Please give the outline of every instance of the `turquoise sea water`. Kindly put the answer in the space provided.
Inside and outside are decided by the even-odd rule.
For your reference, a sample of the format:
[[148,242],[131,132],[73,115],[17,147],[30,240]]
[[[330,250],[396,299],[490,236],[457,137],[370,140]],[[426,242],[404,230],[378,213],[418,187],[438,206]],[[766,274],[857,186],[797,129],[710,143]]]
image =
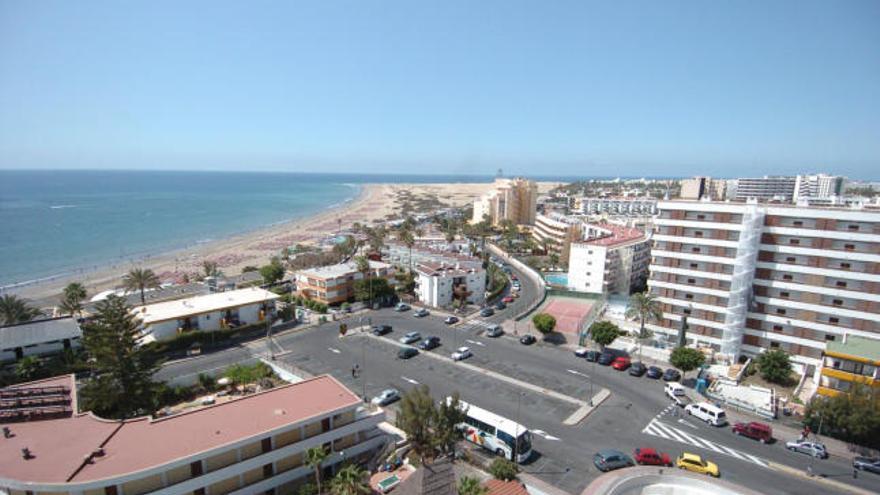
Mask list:
[[0,287],[93,268],[114,261],[124,261],[222,238],[315,213],[354,198],[361,184],[369,182],[462,182],[491,181],[489,177],[398,176],[326,174],[203,172],[92,171],[0,171]]

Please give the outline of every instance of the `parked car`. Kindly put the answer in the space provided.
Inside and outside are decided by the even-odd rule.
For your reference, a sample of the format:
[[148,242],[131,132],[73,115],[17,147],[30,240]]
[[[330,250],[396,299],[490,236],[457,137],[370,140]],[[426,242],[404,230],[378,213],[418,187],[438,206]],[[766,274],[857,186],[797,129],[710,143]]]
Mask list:
[[519,280],[518,279],[518,276],[515,274],[511,274],[510,278],[515,281]]
[[678,381],[681,379],[681,375],[679,371],[673,368],[668,368],[663,374],[663,380],[668,382],[669,381]]
[[392,331],[392,325],[374,325],[372,328],[373,335],[379,336],[387,334]]
[[454,361],[458,361],[466,359],[473,355],[471,351],[468,347],[461,347],[454,351],[451,356]]
[[686,405],[684,410],[690,415],[696,418],[704,421],[708,424],[715,426],[723,426],[727,424],[726,413],[720,408],[707,402],[701,402],[699,403]]
[[770,443],[773,439],[771,426],[760,422],[747,422],[749,423],[738,422],[731,428],[734,434],[743,436],[757,440],[763,443]]
[[486,336],[494,338],[502,336],[504,332],[503,328],[499,325],[491,325],[486,332]]
[[681,407],[686,407],[692,403],[691,399],[686,395],[686,391],[684,386],[677,382],[668,382],[664,388],[665,394],[677,405]]
[[413,314],[414,317],[420,318],[428,316],[430,314],[428,310],[424,308],[421,308],[416,311]]
[[646,376],[649,378],[653,379],[657,379],[661,378],[663,374],[663,370],[660,368],[656,366],[650,366],[647,371]]
[[418,347],[423,350],[430,350],[440,346],[440,338],[436,336],[430,336],[419,343]]
[[531,345],[535,343],[536,342],[536,338],[532,335],[531,334],[527,334],[522,336],[519,340],[522,345]]
[[615,358],[614,354],[607,352],[603,352],[597,360],[598,364],[605,366],[609,366],[613,362]]
[[399,339],[399,342],[405,344],[412,344],[422,339],[420,333],[416,331],[411,331],[413,332],[409,332]]
[[400,312],[408,311],[408,310],[412,308],[407,304],[400,302],[402,303],[398,303],[395,307],[395,311]]
[[786,448],[791,451],[806,454],[821,459],[826,459],[829,455],[824,444],[818,442],[794,440],[786,443]]
[[509,304],[513,302],[515,299],[513,296],[509,295],[507,296],[505,296],[502,300],[505,304]]
[[401,349],[398,353],[398,358],[406,360],[416,356],[420,353],[416,348],[410,347],[406,347]]
[[621,356],[616,358],[612,363],[611,367],[619,371],[623,371],[629,368],[631,364],[630,358],[625,356]]
[[584,358],[589,362],[596,362],[600,359],[601,353],[597,351],[593,350],[589,350],[585,353]]
[[506,305],[503,301],[500,301],[495,305],[495,309],[500,311],[506,309],[507,306]]
[[444,323],[448,325],[456,324],[459,320],[459,318],[455,316],[449,316],[444,319]]
[[574,355],[579,358],[584,358],[586,357],[586,353],[590,351],[589,350],[585,348],[579,348],[574,351]]
[[394,402],[400,399],[400,394],[398,390],[392,388],[384,390],[378,395],[374,397],[371,401],[372,404],[380,406],[384,406]]
[[880,474],[880,457],[873,457],[875,458],[867,457],[857,456],[853,458],[852,464],[854,469],[868,471],[873,473]]
[[700,474],[705,474],[717,477],[721,476],[717,465],[715,463],[702,459],[699,455],[685,452],[676,459],[676,466],[680,469],[691,471]]
[[634,461],[627,455],[620,451],[612,449],[603,449],[595,454],[593,460],[594,464],[600,471],[605,472],[622,468],[630,467],[635,465]]
[[494,315],[494,309],[490,307],[485,307],[487,308],[483,308],[480,312],[480,316],[485,317],[489,317]]
[[647,370],[647,368],[643,363],[639,362],[634,362],[629,370],[629,375],[639,377],[645,374]]
[[668,454],[658,452],[652,448],[636,448],[634,452],[633,458],[637,464],[644,465],[652,465],[672,467],[673,464],[671,459]]

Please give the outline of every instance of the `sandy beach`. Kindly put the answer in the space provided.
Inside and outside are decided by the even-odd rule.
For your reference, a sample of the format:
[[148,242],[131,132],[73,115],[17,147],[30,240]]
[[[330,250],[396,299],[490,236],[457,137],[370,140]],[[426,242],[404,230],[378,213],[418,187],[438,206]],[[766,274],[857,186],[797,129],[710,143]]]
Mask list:
[[[184,275],[200,272],[203,261],[214,261],[226,275],[237,275],[246,266],[261,266],[283,249],[298,243],[313,244],[351,226],[355,221],[365,225],[397,216],[402,209],[409,211],[415,201],[431,201],[449,207],[459,207],[467,204],[491,188],[491,183],[464,183],[460,184],[364,184],[357,198],[318,214],[266,227],[244,234],[133,260],[120,260],[92,270],[77,272],[10,290],[11,292],[32,300],[41,307],[52,306],[64,286],[71,282],[79,282],[85,285],[90,296],[102,291],[119,287],[124,274],[134,267],[151,268],[162,281],[182,281]],[[555,183],[539,183],[539,191],[544,192],[556,185]]]

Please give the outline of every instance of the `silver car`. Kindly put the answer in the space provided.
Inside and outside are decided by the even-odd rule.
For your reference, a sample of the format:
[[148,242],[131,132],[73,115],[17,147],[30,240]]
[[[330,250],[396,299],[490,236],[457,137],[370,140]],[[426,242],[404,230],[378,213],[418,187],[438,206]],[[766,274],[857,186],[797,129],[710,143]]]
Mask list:
[[824,444],[816,442],[795,440],[796,441],[790,441],[786,443],[786,448],[791,451],[806,454],[816,458],[824,459],[828,458],[829,455]]
[[392,388],[384,390],[378,395],[371,400],[371,403],[378,406],[384,406],[396,401],[400,399],[400,394],[398,390]]
[[421,340],[421,336],[419,332],[412,331],[414,332],[409,332],[399,339],[399,342],[405,344],[410,344]]

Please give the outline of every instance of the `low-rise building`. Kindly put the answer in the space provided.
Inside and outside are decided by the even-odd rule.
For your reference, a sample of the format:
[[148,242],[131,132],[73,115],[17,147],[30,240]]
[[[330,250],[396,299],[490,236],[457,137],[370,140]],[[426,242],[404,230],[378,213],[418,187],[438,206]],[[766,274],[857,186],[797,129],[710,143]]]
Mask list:
[[480,305],[485,301],[486,279],[486,273],[478,259],[473,261],[458,261],[451,263],[444,261],[422,262],[416,266],[415,271],[418,277],[415,291],[419,301],[428,306],[437,307],[447,307],[452,305],[454,297],[458,294],[470,304]]
[[0,453],[0,492],[12,495],[45,494],[108,495],[228,495],[239,495],[259,493],[292,494],[314,477],[314,469],[304,462],[308,448],[323,446],[329,454],[323,465],[325,478],[329,478],[343,462],[366,462],[386,445],[386,435],[376,428],[385,418],[383,410],[366,410],[360,398],[331,376],[325,375],[162,418],[141,417],[120,421],[103,420],[90,412],[78,412],[75,378],[71,375],[0,389],[4,402],[0,409],[0,420],[9,430]]
[[650,262],[650,237],[640,230],[606,223],[598,225],[588,224],[586,232],[586,240],[572,243],[568,271],[568,287],[576,291],[600,294],[617,294],[628,295],[633,288],[643,284],[646,279]]
[[840,342],[833,341],[828,343],[823,353],[822,367],[817,392],[824,396],[833,396],[843,393],[848,393],[858,384],[873,388],[880,392],[880,340],[872,339],[856,336],[845,335]]
[[42,356],[55,354],[65,350],[81,347],[82,331],[76,319],[68,316],[57,318],[38,320],[0,328],[0,362],[13,362],[28,356]]
[[222,292],[135,307],[133,311],[142,324],[145,342],[167,340],[185,332],[194,331],[210,332],[232,327],[256,323],[263,321],[274,312],[275,301],[279,298],[278,294],[259,288],[254,287],[244,289]]
[[[364,279],[366,275],[359,271],[356,262],[350,262],[302,270],[295,272],[296,292],[301,295],[323,303],[333,305],[354,300],[355,294],[354,286],[356,281]],[[372,278],[387,278],[393,275],[394,271],[391,265],[377,261],[369,260],[370,271],[368,275]]]

